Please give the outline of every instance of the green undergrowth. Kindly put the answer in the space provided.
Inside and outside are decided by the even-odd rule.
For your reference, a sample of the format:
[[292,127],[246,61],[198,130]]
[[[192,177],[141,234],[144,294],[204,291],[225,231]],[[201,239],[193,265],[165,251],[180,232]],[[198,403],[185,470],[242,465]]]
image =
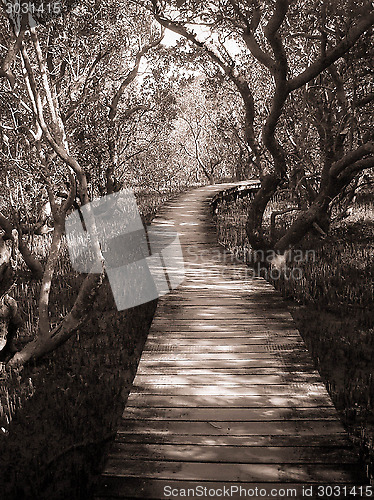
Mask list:
[[[286,272],[277,279],[270,280],[288,302],[290,310],[320,372],[345,425],[353,441],[357,444],[367,469],[368,476],[372,479],[374,475],[374,382],[373,378],[374,353],[374,204],[369,193],[355,202],[348,217],[332,225],[329,235],[325,239],[311,233],[298,248],[310,257],[303,262],[288,262]],[[251,261],[250,249],[245,232],[245,221],[250,200],[239,200],[235,203],[220,205],[216,218],[219,241],[243,260]],[[293,206],[292,200],[281,198],[271,203],[265,215],[265,227],[270,235],[270,212]],[[289,226],[295,214],[289,213],[277,219],[275,235],[279,237]],[[308,251],[313,249],[314,255]],[[292,271],[297,267],[297,273]]]
[[[119,423],[156,307],[156,301],[121,312],[117,312],[107,279],[100,289],[89,314],[80,330],[61,347],[36,362],[28,363],[20,373],[16,371],[2,371],[0,378],[0,500],[45,499],[52,500],[81,499],[92,498],[94,486],[104,459],[106,447],[113,438]],[[32,280],[28,272],[19,260],[17,267],[17,281],[10,294],[16,298],[23,312],[24,324],[15,343],[19,349],[34,337],[37,326],[37,299],[41,283]],[[69,310],[73,304],[83,277],[71,269],[66,249],[62,253],[53,284],[50,311],[51,325],[57,324]],[[159,206],[172,196],[142,193],[138,198],[138,204],[145,220],[149,222]],[[47,238],[36,237],[32,243],[34,252],[43,260],[46,256],[48,245]]]

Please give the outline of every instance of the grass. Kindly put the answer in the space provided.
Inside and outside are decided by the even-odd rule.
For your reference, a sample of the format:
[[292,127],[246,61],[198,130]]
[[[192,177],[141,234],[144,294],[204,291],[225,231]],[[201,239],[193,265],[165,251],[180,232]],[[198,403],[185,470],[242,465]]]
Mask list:
[[[304,262],[289,262],[289,272],[272,282],[288,301],[290,310],[324,380],[332,398],[352,439],[358,446],[362,457],[366,464],[368,477],[374,478],[374,377],[373,372],[374,350],[374,205],[370,193],[356,200],[349,217],[338,223],[332,225],[330,234],[322,240],[315,235],[308,236],[299,248],[305,252],[314,248],[314,258]],[[222,202],[217,214],[217,231],[220,242],[244,260],[250,260],[250,249],[245,232],[245,223],[249,200],[245,199],[227,205]],[[265,214],[265,231],[270,234],[270,212],[294,206],[292,200],[281,197],[270,204]],[[277,220],[277,236],[283,234],[296,215],[292,212]],[[291,273],[297,267],[299,272]]]
[[[2,500],[40,499],[82,499],[91,498],[96,479],[101,467],[106,448],[118,426],[156,307],[155,301],[121,312],[116,309],[108,281],[101,287],[83,328],[61,347],[37,362],[29,363],[22,371],[2,372],[0,382],[0,465],[1,471],[0,488]],[[37,326],[37,300],[40,284],[32,279],[19,261],[16,286],[11,291],[22,309],[25,322],[16,342],[20,348],[34,336]],[[83,278],[71,269],[65,250],[62,254],[52,288],[51,307],[51,323],[57,323],[71,307]],[[138,203],[145,220],[149,222],[158,207],[165,202],[167,195],[147,195],[143,193],[139,198]],[[41,259],[45,259],[49,240],[35,237],[34,250]]]

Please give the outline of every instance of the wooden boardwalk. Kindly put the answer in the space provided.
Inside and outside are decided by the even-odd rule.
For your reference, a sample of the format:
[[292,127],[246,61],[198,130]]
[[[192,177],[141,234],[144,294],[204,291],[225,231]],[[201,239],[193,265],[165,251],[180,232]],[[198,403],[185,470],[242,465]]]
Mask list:
[[[301,489],[313,487],[313,498],[326,498],[317,494],[317,484],[340,485],[364,484],[359,465],[327,392],[299,334],[279,294],[264,279],[252,277],[249,269],[216,244],[216,238],[209,208],[209,198],[223,186],[211,186],[192,191],[169,203],[154,222],[160,224],[165,220],[173,220],[181,237],[186,269],[186,280],[179,288],[161,299],[145,347],[116,439],[110,451],[97,493],[97,498],[186,498],[182,489],[208,487],[205,498],[234,498],[305,498]],[[239,487],[247,491],[240,496]],[[230,488],[221,492],[217,488]],[[341,498],[350,497],[342,493]]]

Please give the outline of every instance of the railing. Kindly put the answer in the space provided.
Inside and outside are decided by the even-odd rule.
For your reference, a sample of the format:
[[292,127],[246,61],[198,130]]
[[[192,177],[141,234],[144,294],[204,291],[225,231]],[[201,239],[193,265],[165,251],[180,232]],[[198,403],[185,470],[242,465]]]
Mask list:
[[244,181],[239,185],[235,186],[219,192],[212,198],[211,203],[212,211],[216,213],[217,205],[224,201],[235,201],[238,199],[248,197],[253,198],[261,186],[261,182],[258,180],[250,180],[248,181]]

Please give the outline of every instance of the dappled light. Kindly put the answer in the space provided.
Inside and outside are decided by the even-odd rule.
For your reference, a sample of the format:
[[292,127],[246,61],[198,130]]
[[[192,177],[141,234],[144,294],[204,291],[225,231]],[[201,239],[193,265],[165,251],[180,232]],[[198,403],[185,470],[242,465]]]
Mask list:
[[[233,481],[273,483],[295,482],[299,484],[324,480],[353,481],[356,459],[335,409],[288,310],[278,293],[261,278],[251,279],[245,276],[245,266],[239,262],[230,262],[228,258],[217,259],[218,246],[207,243],[204,232],[199,232],[193,225],[180,236],[187,256],[194,256],[196,260],[186,258],[186,279],[176,290],[159,301],[157,312],[150,331],[115,442],[110,449],[102,483],[111,489],[112,480],[119,475],[142,480],[145,487],[154,492],[171,481],[179,480],[188,486],[199,480],[206,482]],[[188,196],[189,204],[202,221],[210,216],[201,206],[207,190],[202,190]],[[173,206],[169,213],[177,223],[184,218],[180,208]],[[129,492],[133,487],[123,485]]]

